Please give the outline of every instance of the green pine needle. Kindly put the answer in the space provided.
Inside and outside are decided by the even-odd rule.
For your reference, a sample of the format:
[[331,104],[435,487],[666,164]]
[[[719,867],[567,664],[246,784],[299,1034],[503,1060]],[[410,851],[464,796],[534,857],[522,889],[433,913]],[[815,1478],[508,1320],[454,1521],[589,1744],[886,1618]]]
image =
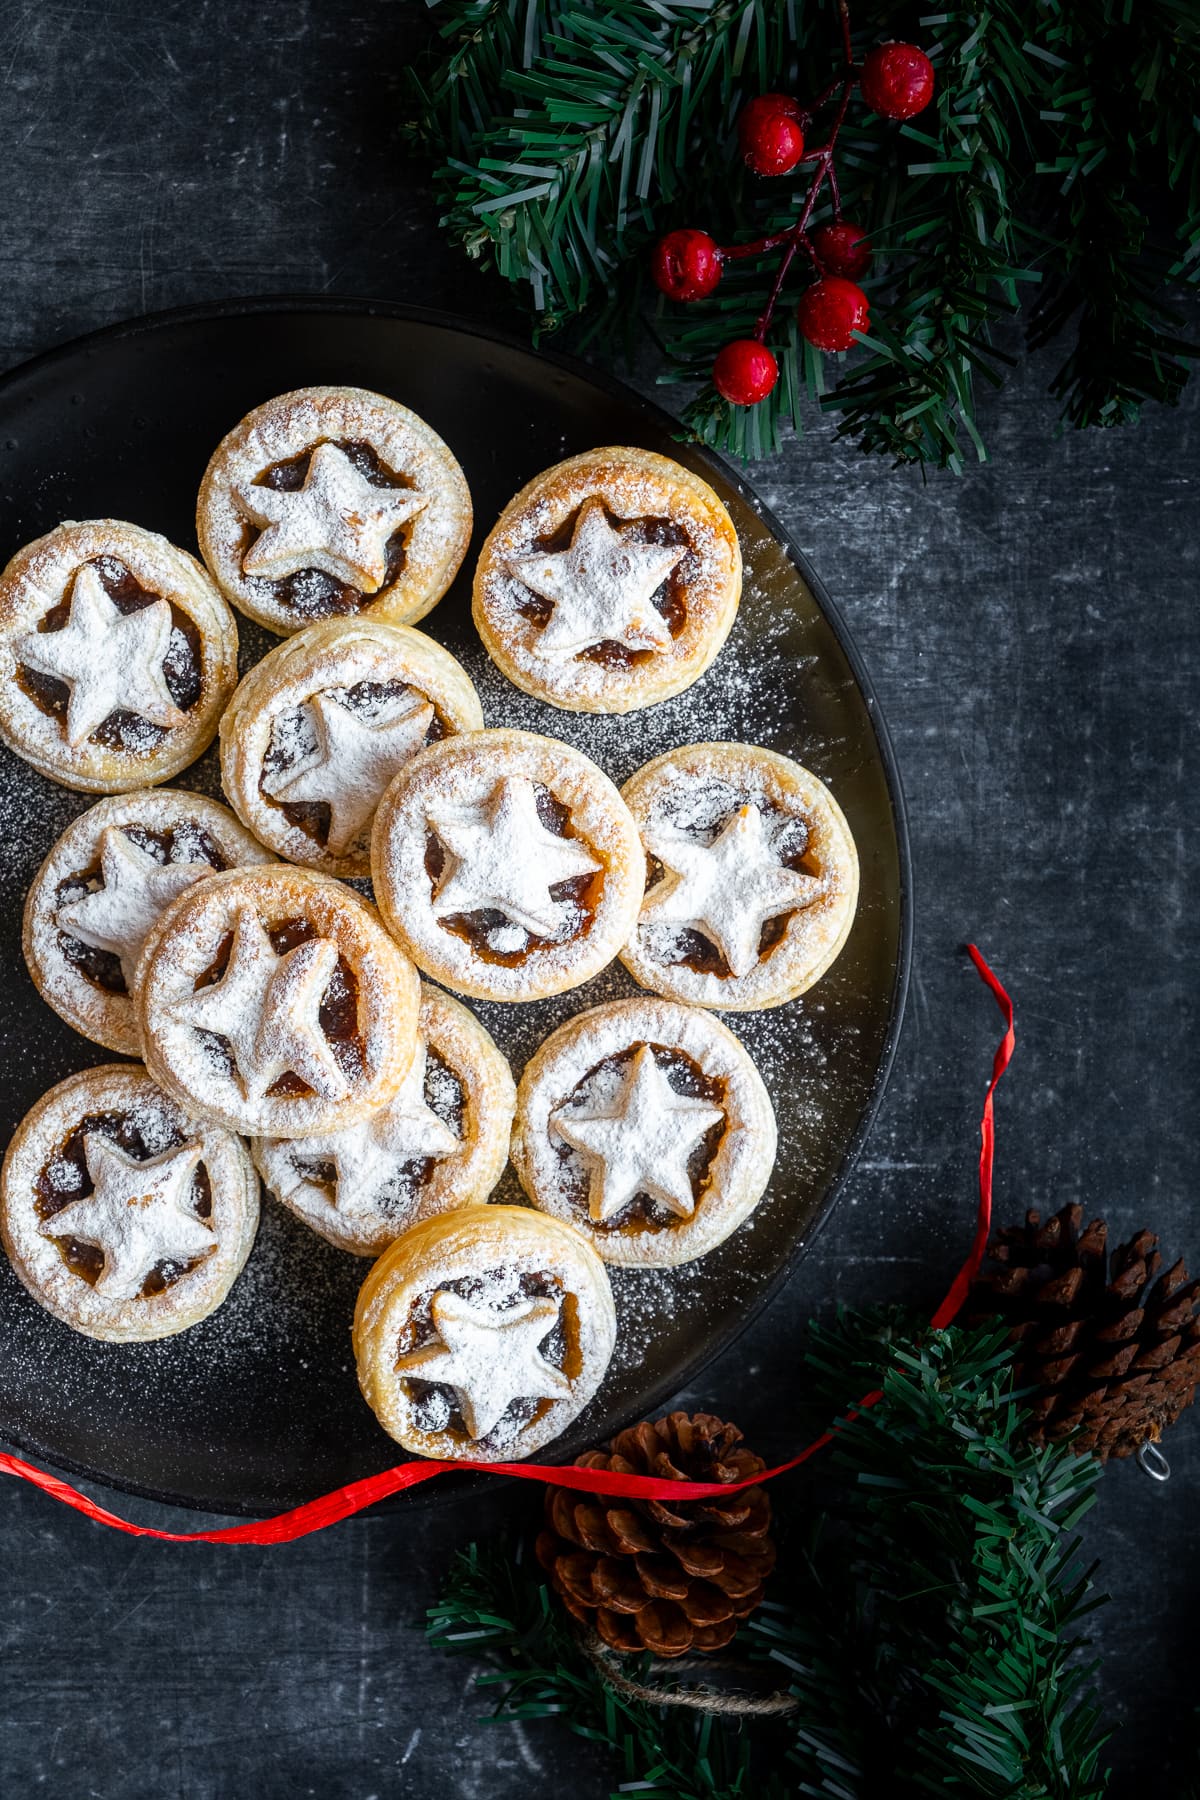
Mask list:
[[[520,1545],[473,1546],[459,1557],[426,1625],[432,1645],[486,1662],[479,1684],[493,1699],[496,1719],[558,1718],[578,1734],[609,1749],[618,1791],[667,1800],[775,1800],[798,1794],[841,1800],[914,1800],[928,1794],[1002,1800],[1102,1800],[1108,1778],[1099,1761],[1105,1737],[1090,1691],[1080,1628],[1097,1602],[1078,1560],[1077,1525],[1093,1502],[1100,1465],[1064,1446],[1031,1447],[1011,1384],[1011,1350],[995,1330],[929,1332],[895,1311],[841,1315],[831,1328],[813,1329],[802,1387],[813,1403],[840,1418],[834,1447],[784,1513],[785,1549],[774,1599],[756,1612],[740,1640],[748,1652],[771,1663],[799,1704],[794,1718],[750,1727],[617,1695],[578,1648],[570,1623]],[[883,1397],[869,1410],[847,1417],[846,1397],[879,1388]],[[627,1671],[644,1682],[649,1660]]]
[[[899,129],[871,117],[855,98],[837,149],[845,212],[872,234],[870,334],[847,358],[822,357],[797,338],[792,311],[810,270],[797,258],[769,339],[782,367],[777,390],[755,409],[731,407],[707,383],[717,349],[753,328],[773,273],[771,265],[731,267],[714,297],[691,307],[660,307],[656,330],[669,363],[663,379],[706,384],[684,412],[684,427],[703,442],[747,459],[771,453],[787,428],[824,411],[865,452],[956,471],[987,454],[977,415],[978,389],[1002,385],[1005,365],[991,340],[996,326],[1031,307],[1029,334],[1035,348],[1071,332],[1076,338],[1051,386],[1073,426],[1130,423],[1146,401],[1177,402],[1196,351],[1183,332],[1171,289],[1200,283],[1200,22],[1192,0],[991,0],[926,13],[912,4],[853,0],[856,52],[885,37],[906,37],[926,47],[939,74],[934,107]],[[701,224],[728,243],[782,228],[798,211],[804,182],[749,180],[733,149],[733,121],[748,95],[767,89],[812,94],[837,70],[838,28],[831,0],[429,0],[436,28],[428,57],[409,74],[410,136],[434,162],[443,227],[474,261],[495,269],[530,302],[535,334],[567,328],[593,354],[629,352],[647,252],[659,233],[677,224]]]
[[[432,1647],[485,1660],[490,1666],[476,1681],[493,1702],[489,1717],[496,1721],[559,1718],[576,1734],[611,1751],[616,1796],[635,1792],[645,1800],[783,1800],[783,1791],[773,1779],[750,1786],[750,1741],[747,1733],[707,1714],[681,1709],[661,1709],[616,1693],[580,1652],[561,1608],[547,1595],[538,1566],[529,1566],[525,1545],[502,1541],[486,1548],[472,1545],[456,1559],[438,1601],[427,1614],[427,1637]],[[646,1676],[649,1658],[628,1668],[633,1679]]]

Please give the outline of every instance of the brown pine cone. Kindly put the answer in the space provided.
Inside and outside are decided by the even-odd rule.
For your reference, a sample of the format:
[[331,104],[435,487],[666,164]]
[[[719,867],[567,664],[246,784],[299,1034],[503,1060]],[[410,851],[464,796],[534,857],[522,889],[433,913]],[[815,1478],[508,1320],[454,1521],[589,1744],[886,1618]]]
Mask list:
[[[752,1487],[721,1498],[675,1505],[587,1494],[552,1486],[545,1494],[545,1527],[537,1539],[536,1554],[568,1611],[580,1622],[593,1627],[611,1649],[627,1652],[649,1651],[662,1658],[722,1648],[734,1635],[738,1622],[758,1605],[776,1554],[768,1533],[772,1508],[764,1488]],[[676,1412],[653,1423],[644,1422],[620,1433],[607,1448],[577,1457],[575,1465],[667,1479],[733,1483],[756,1476],[766,1465],[741,1445],[741,1431],[711,1415]]]
[[967,1316],[971,1323],[996,1314],[1009,1323],[1011,1340],[1019,1346],[1015,1364],[1015,1385],[1036,1390],[1030,1401],[1034,1441],[1055,1441],[1073,1435],[1073,1447],[1104,1459],[1129,1456],[1160,1435],[1192,1401],[1200,1370],[1200,1281],[1190,1280],[1182,1260],[1162,1275],[1156,1235],[1144,1229],[1108,1257],[1105,1224],[1097,1219],[1082,1230],[1083,1208],[1074,1203],[1043,1224],[1037,1211],[1028,1211],[1025,1224],[1000,1230],[989,1245],[988,1260],[972,1287]]

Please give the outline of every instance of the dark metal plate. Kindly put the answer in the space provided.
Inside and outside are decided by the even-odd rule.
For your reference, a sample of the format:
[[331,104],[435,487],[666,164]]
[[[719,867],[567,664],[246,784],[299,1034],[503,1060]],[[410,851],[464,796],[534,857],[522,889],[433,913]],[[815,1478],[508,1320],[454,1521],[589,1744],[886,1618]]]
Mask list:
[[[555,711],[514,691],[484,656],[469,620],[471,555],[457,584],[422,625],[463,661],[479,687],[486,720],[555,734],[580,746],[620,782],[651,757],[679,743],[724,738],[758,742],[795,756],[828,782],[846,812],[862,858],[862,893],[856,924],[839,961],[808,997],[770,1014],[729,1016],[763,1071],[780,1117],[780,1155],[770,1190],[751,1221],[705,1260],[673,1273],[617,1273],[619,1351],[600,1396],[553,1451],[565,1457],[643,1412],[695,1377],[767,1301],[830,1211],[882,1092],[898,1028],[910,953],[908,853],[895,765],[860,661],[813,571],[747,488],[715,460],[675,443],[671,419],[614,382],[445,318],[384,307],[285,299],[176,313],[115,328],[49,353],[0,381],[0,559],[65,517],[123,516],[194,549],[194,498],[211,449],[250,407],[282,390],[317,383],[357,384],[395,396],[430,420],[463,462],[476,504],[476,546],[519,484],[567,453],[624,442],[674,455],[700,470],[731,506],[748,572],[738,625],[714,668],[688,694],[619,720]],[[334,1249],[268,1202],[254,1251],[226,1306],[196,1329],[157,1344],[108,1347],[72,1333],[35,1305],[0,1258],[0,1437],[36,1457],[131,1491],[209,1510],[250,1513],[285,1507],[398,1460],[358,1393],[348,1339],[354,1297],[368,1265]],[[0,916],[0,1026],[6,1138],[32,1102],[64,1075],[109,1057],[74,1034],[37,998],[20,953],[20,917],[25,890],[49,845],[90,800],[48,782],[0,750],[3,904]],[[477,1008],[518,1071],[534,1047],[568,1014],[634,986],[619,968],[568,995],[526,1006]],[[219,792],[212,751],[176,784]],[[276,641],[242,621],[243,667]]]

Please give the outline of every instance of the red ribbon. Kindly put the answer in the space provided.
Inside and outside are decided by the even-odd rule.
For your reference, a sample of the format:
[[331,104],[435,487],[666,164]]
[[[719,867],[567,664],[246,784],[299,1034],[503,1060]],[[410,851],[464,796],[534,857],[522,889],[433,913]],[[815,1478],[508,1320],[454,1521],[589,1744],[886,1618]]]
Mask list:
[[[60,1478],[0,1451],[0,1471],[24,1480],[95,1521],[125,1533],[175,1543],[270,1545],[294,1541],[330,1526],[384,1498],[451,1471],[466,1469],[619,1497],[676,1502],[712,1498],[765,1482],[796,1468],[832,1441],[836,1425],[787,1461],[739,1484],[672,1481],[599,1469],[519,1463],[409,1461],[350,1484],[273,1518],[205,1532],[174,1533],[135,1524],[107,1510]],[[966,946],[977,972],[991,991],[1006,1020],[1006,1032],[996,1052],[982,1115],[977,1219],[972,1249],[930,1322],[936,1330],[948,1325],[960,1310],[984,1256],[991,1226],[994,1143],[993,1093],[1011,1058],[1015,1045],[1013,1006],[1004,988],[974,944]],[[872,1406],[881,1396],[878,1390],[860,1399],[849,1418]]]

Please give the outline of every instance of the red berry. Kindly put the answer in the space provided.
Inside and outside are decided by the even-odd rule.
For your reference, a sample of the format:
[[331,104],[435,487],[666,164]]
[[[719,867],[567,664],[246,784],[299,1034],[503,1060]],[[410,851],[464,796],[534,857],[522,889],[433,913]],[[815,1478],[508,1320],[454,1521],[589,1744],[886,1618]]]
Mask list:
[[811,243],[814,251],[826,270],[831,274],[848,278],[855,278],[864,274],[872,259],[872,250],[866,233],[857,225],[847,221],[824,223],[811,232]]
[[707,232],[686,228],[673,231],[660,240],[654,251],[652,270],[655,283],[668,298],[680,302],[697,301],[710,295],[720,282],[722,271],[720,252],[716,242]]
[[772,391],[778,379],[777,359],[769,348],[755,339],[738,339],[724,346],[716,357],[712,378],[717,389],[727,401],[740,406],[751,406],[766,398]]
[[743,110],[738,121],[739,145],[743,159],[752,172],[762,176],[777,176],[787,174],[799,164],[804,150],[804,133],[798,103],[790,96],[779,94],[764,94],[751,100]]
[[818,349],[828,352],[839,352],[851,348],[854,332],[866,331],[869,321],[868,297],[856,283],[834,274],[816,281],[801,297],[795,312],[802,335]]
[[883,117],[895,120],[906,120],[920,113],[930,102],[934,89],[934,70],[929,58],[917,46],[893,41],[875,47],[868,53],[863,66],[860,83],[863,99],[871,110]]

